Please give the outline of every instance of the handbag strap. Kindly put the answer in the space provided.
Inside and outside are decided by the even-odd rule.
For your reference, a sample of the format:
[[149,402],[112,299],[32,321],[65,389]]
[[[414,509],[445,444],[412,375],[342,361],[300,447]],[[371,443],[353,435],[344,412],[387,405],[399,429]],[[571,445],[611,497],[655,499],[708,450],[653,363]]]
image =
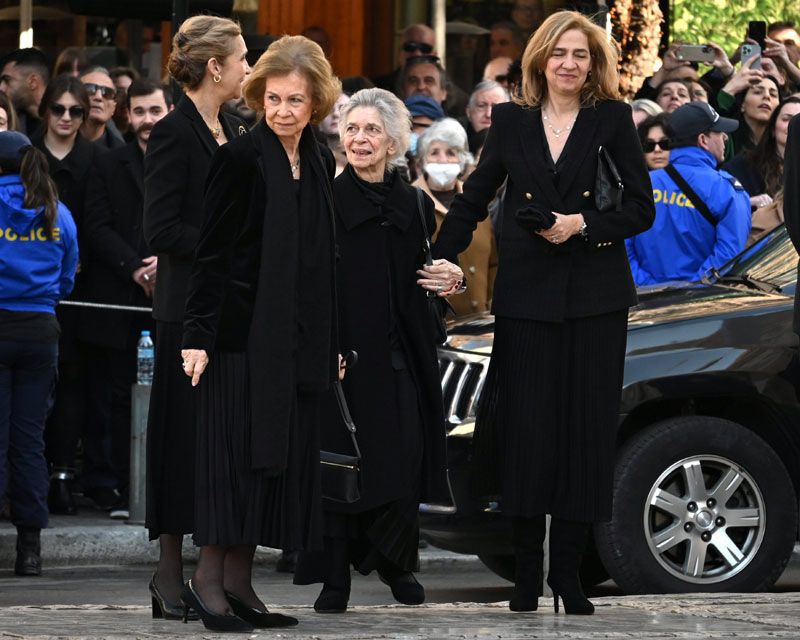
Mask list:
[[694,205],[697,211],[715,228],[717,224],[717,221],[704,201],[696,193],[685,179],[671,163],[664,168],[666,172],[684,194]]
[[335,379],[333,386],[342,419],[349,434],[357,457],[362,458],[356,437],[356,426],[351,416],[345,395],[340,381]]
[[425,263],[428,267],[433,264],[431,249],[430,234],[429,234],[425,218],[424,209],[424,200],[423,191],[417,187],[416,189],[417,203],[417,207],[425,238],[424,244],[425,252]]

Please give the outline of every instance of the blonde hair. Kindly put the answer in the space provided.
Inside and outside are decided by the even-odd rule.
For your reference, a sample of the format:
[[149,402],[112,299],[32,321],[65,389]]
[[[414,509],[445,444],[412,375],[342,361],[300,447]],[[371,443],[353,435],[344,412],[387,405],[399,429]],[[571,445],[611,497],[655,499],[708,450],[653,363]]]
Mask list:
[[559,11],[550,15],[535,32],[528,42],[522,57],[522,87],[521,96],[515,96],[514,101],[521,105],[533,107],[540,106],[547,96],[547,84],[544,72],[548,61],[559,40],[565,32],[576,29],[585,34],[588,40],[591,63],[589,76],[581,90],[580,103],[584,106],[593,105],[602,100],[616,100],[620,98],[617,66],[619,54],[616,45],[610,41],[605,31],[585,16],[575,11]]
[[259,112],[263,112],[266,80],[270,77],[284,77],[295,71],[306,78],[311,92],[313,109],[310,121],[313,125],[319,124],[331,111],[342,92],[340,80],[333,74],[332,67],[318,44],[303,36],[291,36],[285,35],[272,43],[257,61],[244,85],[243,94],[249,107]]
[[214,57],[220,64],[235,51],[235,40],[242,32],[239,24],[229,19],[205,15],[196,15],[184,21],[173,38],[171,50],[167,65],[168,72],[174,80],[189,90],[196,89],[202,82],[207,70],[207,62]]

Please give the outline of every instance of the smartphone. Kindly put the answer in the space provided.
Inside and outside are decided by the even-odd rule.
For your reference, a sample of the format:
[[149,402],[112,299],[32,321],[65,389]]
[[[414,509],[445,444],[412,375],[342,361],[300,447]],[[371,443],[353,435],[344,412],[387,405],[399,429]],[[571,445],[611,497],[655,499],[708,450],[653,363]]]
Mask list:
[[759,45],[748,43],[741,44],[741,58],[742,64],[755,57],[760,57],[751,65],[751,69],[761,69],[761,62],[760,58],[761,54],[761,48]]
[[715,54],[714,49],[708,45],[680,45],[676,51],[676,56],[679,60],[693,62],[713,63]]
[[765,47],[765,40],[767,33],[767,25],[765,21],[750,21],[748,24],[748,37],[757,42],[762,51]]

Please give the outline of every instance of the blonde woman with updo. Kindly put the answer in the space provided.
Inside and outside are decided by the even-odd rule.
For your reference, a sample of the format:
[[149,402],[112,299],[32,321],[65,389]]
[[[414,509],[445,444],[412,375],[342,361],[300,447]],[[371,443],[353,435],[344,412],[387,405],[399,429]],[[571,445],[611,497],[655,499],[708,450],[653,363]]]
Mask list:
[[146,526],[151,540],[159,539],[161,556],[150,584],[153,618],[180,619],[184,613],[180,598],[183,582],[181,552],[183,535],[194,531],[195,490],[195,394],[181,370],[180,344],[187,283],[202,221],[203,192],[212,155],[223,144],[247,131],[242,120],[219,111],[225,101],[242,96],[242,84],[250,70],[245,58],[247,50],[238,24],[230,20],[211,16],[195,16],[186,20],[174,37],[168,64],[169,75],[183,87],[184,93],[174,110],[156,124],[148,141],[145,163],[144,233],[150,249],[158,258],[152,316],[156,319],[155,362],[147,436],[147,503]]

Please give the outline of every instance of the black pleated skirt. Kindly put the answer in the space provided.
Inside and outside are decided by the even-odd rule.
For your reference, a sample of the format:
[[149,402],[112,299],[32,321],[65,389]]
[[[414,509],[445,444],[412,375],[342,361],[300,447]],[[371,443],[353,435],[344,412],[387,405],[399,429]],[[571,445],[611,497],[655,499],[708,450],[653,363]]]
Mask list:
[[615,449],[627,330],[627,310],[597,316],[571,319],[558,323],[497,317],[491,362],[478,410],[474,440],[474,482],[477,495],[498,499],[505,514],[529,517],[545,513],[569,520],[590,522],[610,520]]
[[297,394],[293,410],[287,469],[281,476],[269,475],[263,470],[252,470],[250,455],[251,429],[247,357],[244,352],[215,352],[201,380],[198,420],[194,543],[198,545],[260,545],[287,550],[322,550],[323,523],[319,471],[319,426],[322,394]]
[[181,534],[192,533],[194,526],[195,443],[196,439],[196,402],[199,391],[191,386],[191,379],[183,373],[181,362],[182,323],[156,322],[154,373],[149,410],[147,432],[146,489],[146,524],[151,541],[161,534]]

